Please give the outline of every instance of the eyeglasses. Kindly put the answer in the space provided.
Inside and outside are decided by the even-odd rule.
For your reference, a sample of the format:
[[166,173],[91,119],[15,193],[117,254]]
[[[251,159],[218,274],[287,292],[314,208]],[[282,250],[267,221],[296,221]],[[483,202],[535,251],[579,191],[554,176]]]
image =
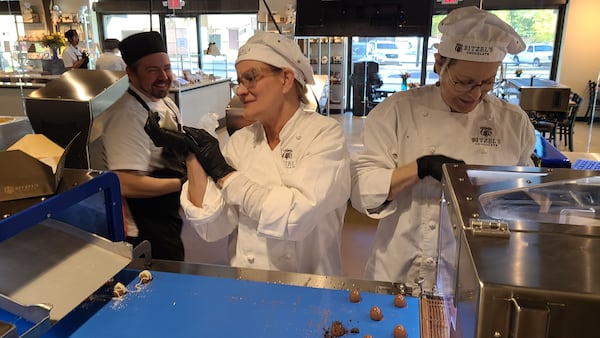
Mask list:
[[277,72],[272,69],[266,68],[254,68],[244,73],[236,80],[231,82],[231,89],[236,93],[240,85],[242,85],[247,89],[251,89],[255,87],[258,81],[270,74],[274,74]]
[[455,81],[452,76],[449,68],[446,68],[446,74],[448,74],[449,79],[454,85],[454,89],[458,92],[468,92],[472,91],[475,87],[479,87],[481,92],[487,92],[499,86],[501,82],[482,82],[477,84],[470,82]]

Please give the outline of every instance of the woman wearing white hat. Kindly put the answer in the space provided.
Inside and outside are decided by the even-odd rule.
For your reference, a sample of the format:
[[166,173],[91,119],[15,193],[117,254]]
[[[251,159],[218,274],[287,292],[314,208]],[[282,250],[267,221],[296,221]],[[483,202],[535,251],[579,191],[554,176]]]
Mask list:
[[506,165],[530,165],[535,142],[534,130],[525,112],[487,93],[493,88],[497,71],[506,53],[516,54],[525,48],[524,42],[512,28],[492,14],[474,7],[453,10],[439,25],[442,35],[435,58],[434,70],[439,74],[440,80],[436,85],[426,86],[397,93],[388,98],[371,111],[366,121],[364,132],[364,150],[352,158],[352,206],[379,221],[374,246],[365,270],[365,278],[405,283],[417,290],[416,280],[424,279],[424,288],[430,290],[434,284],[438,251],[437,243],[439,230],[442,163],[465,162],[469,164]]
[[336,120],[304,110],[302,105],[307,102],[305,85],[314,83],[311,66],[294,41],[273,33],[259,32],[240,48],[236,64],[238,79],[237,93],[244,105],[244,118],[257,122],[235,132],[225,146],[222,156],[217,140],[203,130],[184,127],[186,134],[196,143],[190,147],[196,156],[191,156],[187,162],[189,181],[182,188],[181,203],[187,219],[204,240],[214,241],[230,235],[229,248],[231,266],[331,275],[341,275],[341,231],[350,191],[350,160],[342,128]]

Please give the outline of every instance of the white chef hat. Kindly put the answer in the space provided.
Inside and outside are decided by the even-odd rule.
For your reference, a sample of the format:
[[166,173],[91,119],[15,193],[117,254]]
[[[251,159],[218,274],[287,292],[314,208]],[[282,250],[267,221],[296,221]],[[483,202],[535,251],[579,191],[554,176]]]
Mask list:
[[250,38],[239,50],[235,64],[245,60],[253,60],[262,62],[280,68],[289,68],[294,71],[295,77],[301,84],[314,84],[313,70],[308,60],[304,55],[296,42],[279,34],[266,32],[262,31],[258,31],[255,35]]
[[525,49],[525,43],[513,28],[496,16],[486,11],[471,6],[456,9],[452,11],[439,23],[438,28],[442,35],[440,42],[437,46],[439,52],[442,56],[462,60],[481,62],[501,62],[507,53],[516,54]]

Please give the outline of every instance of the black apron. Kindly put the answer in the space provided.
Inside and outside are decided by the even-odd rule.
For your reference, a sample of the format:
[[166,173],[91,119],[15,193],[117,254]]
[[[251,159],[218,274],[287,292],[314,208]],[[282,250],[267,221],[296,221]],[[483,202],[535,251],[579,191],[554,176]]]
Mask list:
[[[150,240],[153,258],[184,261],[184,248],[181,238],[182,220],[179,214],[180,204],[180,191],[164,195],[148,198],[126,198],[129,209],[139,231],[139,236],[135,238],[128,238],[127,241],[134,245],[144,240]],[[151,172],[148,176],[159,178],[182,178],[186,175],[185,154],[177,154],[173,149],[163,148],[161,158],[164,168]],[[132,90],[128,88],[128,93],[134,97],[146,110],[150,111],[149,106]],[[182,128],[178,121],[178,128]]]

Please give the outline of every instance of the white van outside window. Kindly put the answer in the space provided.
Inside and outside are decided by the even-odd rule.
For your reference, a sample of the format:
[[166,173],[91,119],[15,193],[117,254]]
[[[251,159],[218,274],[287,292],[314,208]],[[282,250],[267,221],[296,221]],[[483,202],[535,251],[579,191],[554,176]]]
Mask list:
[[368,47],[367,56],[373,60],[381,64],[399,64],[399,56],[400,52],[398,47],[394,41],[387,41],[373,40],[368,42]]

